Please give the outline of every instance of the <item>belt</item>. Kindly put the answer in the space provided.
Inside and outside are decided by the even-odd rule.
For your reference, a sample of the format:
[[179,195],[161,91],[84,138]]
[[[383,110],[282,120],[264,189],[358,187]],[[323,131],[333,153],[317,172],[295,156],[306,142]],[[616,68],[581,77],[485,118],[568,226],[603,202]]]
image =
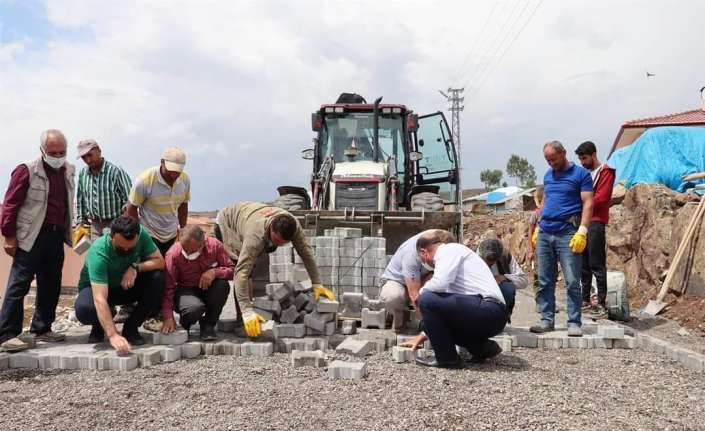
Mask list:
[[482,301],[487,302],[489,302],[505,306],[505,304],[499,300],[493,297],[481,297]]
[[41,226],[41,232],[63,232],[65,227],[61,225],[49,224],[48,223]]

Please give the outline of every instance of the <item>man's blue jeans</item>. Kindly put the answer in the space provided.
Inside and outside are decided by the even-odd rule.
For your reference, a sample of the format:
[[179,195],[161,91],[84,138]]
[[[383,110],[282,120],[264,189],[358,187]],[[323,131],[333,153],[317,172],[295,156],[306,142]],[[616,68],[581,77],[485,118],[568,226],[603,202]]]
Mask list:
[[539,268],[539,288],[537,296],[537,301],[542,322],[549,325],[554,325],[555,315],[555,289],[557,274],[557,265],[560,261],[567,290],[567,303],[568,323],[581,326],[581,308],[582,294],[580,282],[582,256],[571,251],[569,243],[575,232],[553,234],[540,231],[538,236],[537,247],[537,253]]
[[511,317],[515,303],[516,289],[514,283],[508,280],[506,280],[500,283],[499,282],[499,287],[505,301],[506,306],[506,310],[507,322],[511,322]]

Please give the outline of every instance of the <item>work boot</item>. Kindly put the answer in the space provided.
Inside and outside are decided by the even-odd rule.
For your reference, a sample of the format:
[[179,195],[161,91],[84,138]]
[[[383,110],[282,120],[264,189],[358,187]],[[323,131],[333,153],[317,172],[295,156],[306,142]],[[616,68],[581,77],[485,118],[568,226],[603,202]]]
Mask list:
[[482,344],[478,351],[473,354],[471,361],[473,363],[483,363],[487,360],[500,354],[502,351],[501,347],[493,340],[488,340]]
[[11,352],[17,352],[25,350],[29,348],[29,344],[26,343],[17,337],[9,339],[0,344],[0,349],[1,347],[4,351]]
[[531,326],[529,330],[533,333],[537,333],[539,334],[554,331],[554,325],[544,321],[541,321],[539,324]]
[[92,325],[92,328],[88,339],[88,343],[90,344],[94,344],[103,342],[105,337],[104,331],[102,327],[99,323]]
[[152,318],[143,323],[143,328],[145,329],[152,332],[160,332],[162,328],[163,324],[163,321],[159,318]]
[[581,308],[582,312],[586,312],[590,310],[592,307],[592,305],[590,301],[587,301],[583,300]]
[[35,337],[36,341],[55,342],[60,342],[65,340],[65,335],[61,333],[58,333],[50,330],[42,334],[36,334]]
[[212,325],[206,324],[201,324],[200,327],[200,337],[202,341],[214,341],[218,339],[215,329]]
[[608,317],[608,311],[605,307],[604,305],[599,305],[593,306],[589,312],[591,318],[594,319],[603,319]]
[[126,322],[130,315],[134,310],[134,304],[126,304],[120,306],[116,315],[114,315],[113,320],[114,323],[122,323]]
[[568,336],[573,337],[582,337],[583,334],[580,326],[574,323],[569,323],[568,326],[567,330]]

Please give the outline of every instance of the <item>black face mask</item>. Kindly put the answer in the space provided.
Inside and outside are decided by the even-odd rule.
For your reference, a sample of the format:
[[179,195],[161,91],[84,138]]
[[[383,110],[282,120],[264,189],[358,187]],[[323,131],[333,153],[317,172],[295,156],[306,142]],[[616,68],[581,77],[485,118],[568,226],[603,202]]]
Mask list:
[[272,242],[271,239],[268,238],[266,242],[265,248],[265,252],[269,254],[270,253],[272,253],[277,250],[277,245]]

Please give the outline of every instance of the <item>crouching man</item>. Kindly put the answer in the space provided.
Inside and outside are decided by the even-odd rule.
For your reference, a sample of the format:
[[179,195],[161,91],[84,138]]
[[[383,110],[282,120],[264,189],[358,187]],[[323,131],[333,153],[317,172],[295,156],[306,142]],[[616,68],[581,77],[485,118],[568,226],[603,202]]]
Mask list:
[[[119,216],[111,223],[109,236],[104,234],[91,245],[79,281],[79,293],[75,303],[76,316],[81,323],[93,325],[89,339],[90,344],[100,342],[107,336],[112,347],[119,353],[128,353],[131,349],[131,345],[143,345],[145,341],[138,332],[139,327],[150,313],[158,312],[164,288],[164,259],[149,235],[134,218]],[[130,304],[135,302],[137,306],[123,325],[122,336],[118,333],[112,318],[110,306]]]
[[215,238],[206,236],[203,230],[198,225],[188,225],[180,231],[180,240],[169,249],[166,256],[166,287],[162,302],[163,333],[171,333],[176,325],[173,313],[174,305],[179,313],[181,326],[188,331],[193,324],[199,322],[201,340],[212,341],[217,339],[215,328],[228,296],[230,288],[228,281],[234,278],[234,265],[222,243]]
[[504,247],[501,241],[496,238],[489,238],[484,240],[479,244],[477,253],[483,259],[490,269],[499,287],[504,299],[506,306],[507,322],[511,322],[511,316],[515,303],[516,290],[525,289],[528,284],[528,276],[519,265],[506,247]]
[[[481,362],[500,353],[501,349],[497,343],[488,339],[504,330],[506,319],[506,308],[502,294],[489,268],[478,255],[464,245],[455,243],[444,244],[437,231],[423,234],[417,241],[416,246],[418,255],[423,263],[433,268],[433,277],[423,285],[419,299],[419,307],[421,311],[425,333],[430,340],[435,354],[435,358],[417,358],[416,363],[424,366],[448,368],[462,368],[463,364],[456,350],[456,345],[466,348],[473,357],[473,362]],[[417,346],[422,339],[415,342]]]

